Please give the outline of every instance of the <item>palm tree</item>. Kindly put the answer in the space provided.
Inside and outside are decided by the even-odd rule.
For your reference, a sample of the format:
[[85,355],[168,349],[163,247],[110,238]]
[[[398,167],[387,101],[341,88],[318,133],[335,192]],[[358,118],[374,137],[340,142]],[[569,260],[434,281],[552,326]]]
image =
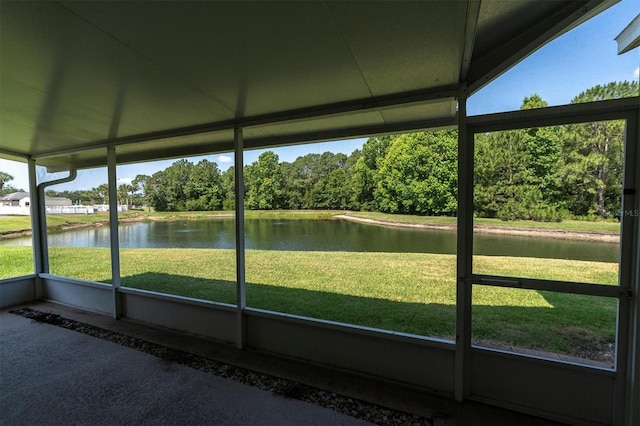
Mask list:
[[2,190],[5,184],[10,181],[14,179],[15,178],[7,173],[0,171],[0,190]]

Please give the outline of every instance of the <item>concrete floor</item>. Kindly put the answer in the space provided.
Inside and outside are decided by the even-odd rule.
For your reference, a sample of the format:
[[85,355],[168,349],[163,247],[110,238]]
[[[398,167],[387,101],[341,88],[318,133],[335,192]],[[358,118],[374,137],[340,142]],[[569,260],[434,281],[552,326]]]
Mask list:
[[[112,424],[158,424],[181,425],[216,424],[227,425],[357,425],[368,423],[316,405],[280,396],[273,393],[181,365],[167,362],[151,355],[94,337],[52,325],[37,323],[5,311],[0,312],[0,420],[3,425]],[[340,394],[423,416],[432,420],[434,425],[535,425],[555,423],[505,410],[472,403],[459,404],[399,386],[329,369],[248,351],[241,351],[229,346],[125,320],[116,321],[108,317],[50,303],[38,303],[30,307],[155,343],[186,351],[240,367],[292,380]]]

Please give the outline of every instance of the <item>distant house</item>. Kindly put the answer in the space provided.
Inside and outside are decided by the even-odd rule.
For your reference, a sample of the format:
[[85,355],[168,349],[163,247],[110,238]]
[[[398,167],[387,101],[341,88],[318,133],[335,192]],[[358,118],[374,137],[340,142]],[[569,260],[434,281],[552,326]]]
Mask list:
[[69,206],[73,205],[72,204],[72,200],[69,199],[64,197],[49,197],[45,196],[45,206],[48,207]]
[[[0,214],[19,215],[30,215],[30,195],[26,192],[16,192],[0,196]],[[94,213],[95,210],[91,207],[83,206],[74,206],[71,199],[64,197],[49,197],[45,196],[45,207],[47,213],[70,214],[85,214]]]
[[[15,192],[0,197],[0,206],[9,206],[30,207],[30,196],[28,192]],[[45,196],[45,206],[72,206],[72,200],[64,197],[49,197]]]
[[0,197],[0,206],[5,207],[29,207],[30,203],[29,193],[25,192],[14,192],[16,193],[10,193]]

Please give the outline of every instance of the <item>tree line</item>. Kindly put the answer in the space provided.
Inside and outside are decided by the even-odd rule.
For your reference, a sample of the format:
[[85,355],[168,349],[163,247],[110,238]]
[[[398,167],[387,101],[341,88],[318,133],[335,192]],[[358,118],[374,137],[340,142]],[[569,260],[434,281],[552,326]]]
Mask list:
[[[265,151],[254,163],[244,166],[245,207],[249,209],[320,209],[361,210],[405,214],[455,216],[457,207],[457,130],[437,130],[369,138],[362,147],[349,155],[329,152],[306,154],[291,162],[281,162],[274,151]],[[594,219],[616,218],[620,211],[623,166],[624,122],[619,120],[506,131],[475,135],[474,197],[475,214],[480,217],[553,221],[572,217]],[[122,204],[150,206],[158,211],[231,210],[235,207],[235,167],[220,171],[216,163],[204,159],[195,164],[184,159],[150,176],[138,175],[133,181],[118,188],[118,198]],[[591,88],[574,97],[572,104],[638,95],[638,82],[616,82]],[[66,196],[81,203],[108,201],[107,185],[102,185],[90,191],[52,193],[48,195]],[[547,103],[536,94],[523,99],[522,109],[546,107]]]

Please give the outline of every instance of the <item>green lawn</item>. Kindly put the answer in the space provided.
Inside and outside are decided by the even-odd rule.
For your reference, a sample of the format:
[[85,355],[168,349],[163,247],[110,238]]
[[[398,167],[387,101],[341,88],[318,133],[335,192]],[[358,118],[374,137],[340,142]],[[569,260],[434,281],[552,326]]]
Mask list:
[[[66,226],[77,224],[93,223],[98,222],[106,222],[110,219],[107,212],[95,213],[97,214],[84,215],[80,214],[76,215],[63,214],[47,215],[47,226],[52,231],[56,231]],[[28,216],[0,216],[0,233],[6,233],[27,230],[31,230],[31,218]],[[136,216],[133,213],[126,213],[124,217]]]
[[[405,253],[303,252],[246,250],[247,304],[252,307],[421,335],[453,338],[455,329],[455,255]],[[616,300],[611,299],[515,289],[474,286],[473,333],[476,341],[554,351],[567,354],[582,355],[584,346],[599,347],[615,341]],[[201,249],[121,249],[122,285],[207,300],[235,303],[235,255],[233,250]],[[543,272],[545,278],[615,284],[617,280],[617,264],[546,259],[522,259],[476,256],[476,262],[498,275],[518,275],[518,271],[533,268]],[[110,263],[108,249],[50,247],[51,272],[60,275],[105,282],[110,281]],[[3,247],[0,251],[0,278],[31,273],[31,249],[27,247]]]

